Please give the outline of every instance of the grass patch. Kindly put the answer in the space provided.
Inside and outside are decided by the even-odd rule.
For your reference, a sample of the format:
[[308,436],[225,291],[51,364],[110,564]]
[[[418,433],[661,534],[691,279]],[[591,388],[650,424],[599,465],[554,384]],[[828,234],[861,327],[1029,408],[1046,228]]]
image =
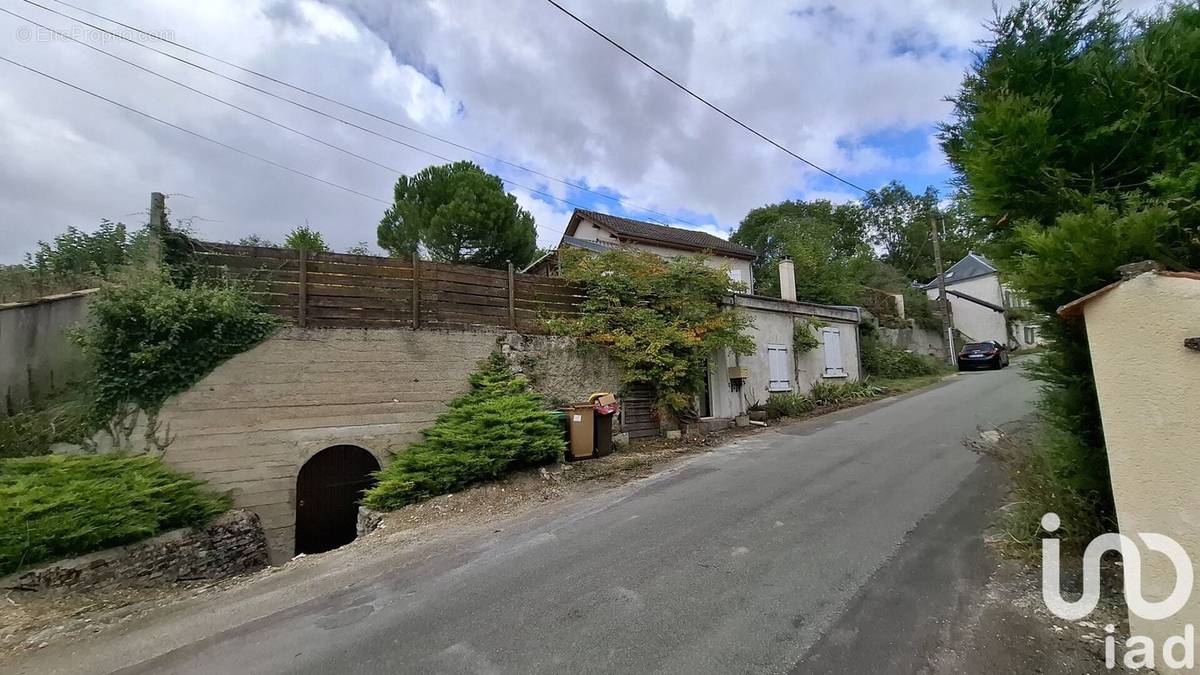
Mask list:
[[0,460],[0,576],[40,562],[65,558],[141,540],[167,530],[204,524],[228,508],[228,500],[205,487],[203,483],[172,471],[156,459],[144,456],[97,455],[93,456],[52,456]]
[[945,371],[934,374],[903,378],[886,378],[872,379],[872,382],[886,390],[888,394],[893,395],[901,394],[923,388],[939,382],[946,378],[948,374],[954,371],[947,369]]
[[391,464],[380,472],[378,484],[365,495],[364,504],[373,509],[392,510],[441,494],[457,491],[484,480],[497,478],[515,469],[553,462],[561,457],[566,448],[561,429],[553,414],[545,410],[543,399],[529,389],[525,378],[516,377],[502,355],[493,354],[471,378],[471,391],[451,402],[448,411],[437,418],[433,426],[423,432],[425,438],[396,455]]
[[1078,472],[1076,467],[1090,453],[1076,438],[1043,422],[1024,436],[1004,436],[994,445],[980,446],[981,451],[998,459],[1006,469],[1011,481],[1010,501],[1003,510],[998,526],[1006,536],[1006,551],[1016,556],[1030,558],[1039,556],[1042,536],[1041,519],[1048,511],[1059,515],[1062,525],[1055,534],[1063,543],[1063,551],[1078,555],[1098,532],[1115,531],[1115,523],[1110,521],[1103,506],[1105,495],[1099,486],[1078,485],[1073,479]]
[[0,459],[38,456],[48,454],[51,445],[58,442],[78,442],[89,436],[92,428],[89,418],[91,402],[79,396],[49,402],[0,419]]

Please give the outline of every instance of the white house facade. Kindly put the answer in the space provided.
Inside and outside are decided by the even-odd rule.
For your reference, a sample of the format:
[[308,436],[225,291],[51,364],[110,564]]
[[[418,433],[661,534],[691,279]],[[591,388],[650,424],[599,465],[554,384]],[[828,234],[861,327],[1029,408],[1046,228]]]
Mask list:
[[[1014,291],[1002,283],[998,269],[981,255],[972,252],[945,271],[945,286],[955,328],[975,341],[995,341],[1017,348],[1026,348],[1042,344],[1036,323],[1010,318],[1010,310],[1027,308],[1028,304]],[[921,287],[930,299],[936,301],[939,295],[938,278]]]

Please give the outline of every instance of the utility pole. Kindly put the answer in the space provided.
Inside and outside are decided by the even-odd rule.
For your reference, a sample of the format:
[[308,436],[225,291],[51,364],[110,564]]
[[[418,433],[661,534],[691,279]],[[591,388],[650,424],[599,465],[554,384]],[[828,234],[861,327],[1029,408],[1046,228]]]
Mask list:
[[931,213],[930,222],[939,293],[938,298],[938,304],[942,322],[942,339],[945,350],[947,362],[951,365],[955,365],[954,343],[948,302],[945,284],[945,280],[940,248],[940,238],[937,225],[937,219]]
[[165,195],[159,192],[152,192],[149,217],[146,264],[149,269],[158,269],[162,262],[162,238],[166,230],[166,218]]

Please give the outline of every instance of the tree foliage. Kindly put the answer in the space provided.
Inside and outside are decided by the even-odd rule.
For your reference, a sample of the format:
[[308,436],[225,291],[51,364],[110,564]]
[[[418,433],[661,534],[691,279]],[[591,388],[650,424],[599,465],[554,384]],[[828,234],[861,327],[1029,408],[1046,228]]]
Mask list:
[[305,225],[295,227],[286,237],[284,243],[284,248],[311,253],[316,253],[329,251],[329,247],[324,240],[323,235],[317,230]]
[[1171,5],[1154,14],[1122,22],[1115,4],[1090,0],[1024,0],[997,18],[974,66],[953,99],[955,117],[941,129],[942,142],[972,208],[982,217],[993,243],[989,252],[1034,308],[1052,317],[1042,329],[1053,345],[1035,371],[1045,384],[1041,410],[1049,425],[1041,459],[1030,464],[1052,473],[1038,478],[1054,489],[1060,507],[1065,493],[1076,505],[1072,513],[1100,515],[1064,523],[1064,533],[1079,540],[1090,538],[1097,527],[1112,527],[1112,506],[1100,421],[1083,325],[1052,316],[1059,305],[1118,279],[1117,265],[1151,258],[1169,267],[1194,269],[1200,265],[1200,82],[1200,8],[1192,4]]
[[364,503],[371,508],[391,510],[441,494],[456,491],[485,479],[496,478],[515,469],[553,462],[562,456],[565,446],[561,428],[538,394],[530,390],[524,378],[516,376],[502,355],[493,354],[471,378],[471,390],[450,403],[449,410],[438,417],[433,426],[423,432],[424,439],[397,454],[391,464],[380,473],[377,485],[366,493]]
[[588,298],[581,304],[579,317],[550,320],[552,330],[604,347],[621,363],[626,384],[648,384],[655,392],[659,406],[676,413],[691,412],[694,397],[701,391],[707,372],[706,360],[715,351],[728,349],[741,354],[754,353],[754,343],[743,332],[750,326],[750,318],[722,306],[722,299],[745,288],[729,280],[728,269],[708,267],[703,256],[685,257],[667,260],[650,253],[617,249],[596,255],[576,250],[562,251],[562,276],[588,289]]
[[754,249],[759,255],[753,266],[757,294],[779,295],[777,267],[784,255],[792,258],[797,272],[797,295],[803,299],[820,302],[849,302],[854,293],[846,262],[865,251],[866,223],[862,209],[855,203],[835,205],[825,199],[809,202],[792,200],[751,209],[731,237],[731,241]]
[[502,268],[511,262],[519,268],[532,261],[537,250],[535,225],[532,215],[517,204],[515,197],[506,193],[501,179],[484,171],[473,162],[463,162],[429,167],[413,176],[401,176],[394,187],[394,204],[385,213],[378,227],[378,244],[394,256],[408,256],[423,249],[434,261]]
[[919,196],[895,180],[880,189],[869,192],[862,201],[872,243],[880,249],[880,259],[909,278],[924,282],[933,279],[936,275],[932,246],[931,220],[937,219],[943,259],[949,265],[965,256],[973,248],[977,249],[984,244],[978,220],[962,199],[953,200],[946,209],[940,205],[938,192],[930,186]]

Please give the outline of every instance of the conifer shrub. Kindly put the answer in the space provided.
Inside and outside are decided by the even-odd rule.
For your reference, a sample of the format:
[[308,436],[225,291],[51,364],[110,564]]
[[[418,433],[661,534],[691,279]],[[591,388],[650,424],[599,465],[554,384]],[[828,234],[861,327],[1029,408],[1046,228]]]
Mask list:
[[424,439],[397,454],[391,464],[380,472],[376,486],[367,492],[363,503],[373,509],[392,510],[439,495],[459,490],[484,480],[497,478],[512,470],[553,462],[562,456],[565,446],[561,428],[552,413],[545,409],[543,397],[529,389],[527,381],[515,375],[502,355],[494,353],[470,379],[471,390],[451,402],[448,411],[439,416],[433,426],[423,432]]
[[204,524],[228,508],[228,499],[206,488],[203,483],[174,472],[157,459],[147,456],[98,455],[66,456],[50,456],[0,460],[0,576],[36,563],[79,555],[101,549],[135,542],[171,529]]

